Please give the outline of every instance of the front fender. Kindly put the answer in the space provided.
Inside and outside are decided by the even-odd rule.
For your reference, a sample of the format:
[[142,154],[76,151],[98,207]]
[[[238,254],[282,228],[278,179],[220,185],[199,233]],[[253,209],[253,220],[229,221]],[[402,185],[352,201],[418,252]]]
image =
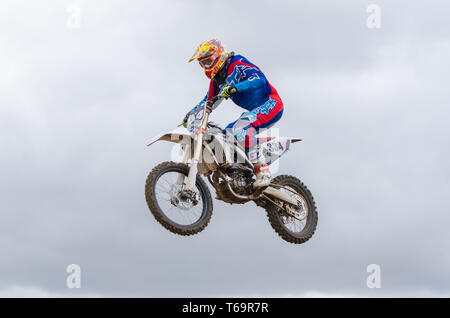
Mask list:
[[186,144],[191,143],[192,139],[192,137],[190,133],[189,133],[187,129],[181,126],[182,127],[177,127],[171,131],[158,134],[149,142],[147,146],[150,146],[156,142],[160,140],[178,143]]

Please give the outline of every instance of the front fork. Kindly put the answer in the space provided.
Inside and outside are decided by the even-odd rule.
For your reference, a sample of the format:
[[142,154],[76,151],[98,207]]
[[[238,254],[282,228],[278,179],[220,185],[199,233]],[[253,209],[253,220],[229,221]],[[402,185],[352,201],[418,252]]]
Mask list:
[[[181,190],[183,182],[185,177],[184,174],[182,174],[180,173],[177,178],[177,180],[174,185],[173,190],[174,193],[179,193],[180,189]],[[191,151],[191,144],[189,143],[185,144],[184,143],[183,151],[184,149],[183,163],[186,164],[187,164],[190,157]]]
[[[188,175],[186,185],[184,189],[185,191],[188,190],[195,191],[194,188],[197,174],[198,170],[198,163],[200,159],[203,144],[203,140],[207,125],[209,114],[208,108],[203,118],[202,124],[200,130],[196,132],[196,137],[194,141],[194,151],[191,164]],[[183,161],[183,163],[187,164],[191,153],[191,145],[186,143],[185,147],[185,151]],[[184,179],[184,175],[180,175],[177,181],[177,185],[181,185]]]

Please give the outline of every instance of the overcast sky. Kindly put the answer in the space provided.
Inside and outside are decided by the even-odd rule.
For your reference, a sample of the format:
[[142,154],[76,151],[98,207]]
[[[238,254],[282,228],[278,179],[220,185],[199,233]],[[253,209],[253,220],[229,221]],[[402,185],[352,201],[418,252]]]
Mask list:
[[[450,296],[450,211],[449,124],[450,41],[449,1],[312,1],[156,1],[120,1],[2,0],[0,8],[0,296],[149,296],[154,297],[279,296]],[[282,134],[304,138],[281,159],[279,173],[295,175],[308,185],[315,197],[319,215],[318,229],[312,239],[303,245],[292,245],[280,239],[270,226],[264,211],[252,203],[239,207],[214,200],[214,214],[206,230],[192,237],[175,236],[158,224],[148,210],[144,196],[144,182],[149,171],[160,162],[170,160],[171,144],[161,142],[147,149],[146,144],[156,133],[172,129],[205,94],[209,83],[197,63],[186,63],[200,42],[217,36],[230,50],[243,55],[260,67],[281,95],[286,109],[277,126]],[[223,126],[237,118],[243,110],[227,101],[211,117]],[[66,288],[67,265],[81,265],[81,289]],[[369,289],[366,285],[368,264],[381,266],[381,289]],[[377,3],[381,9],[381,28],[367,28],[368,4]],[[78,7],[81,11],[79,29],[70,18]]]

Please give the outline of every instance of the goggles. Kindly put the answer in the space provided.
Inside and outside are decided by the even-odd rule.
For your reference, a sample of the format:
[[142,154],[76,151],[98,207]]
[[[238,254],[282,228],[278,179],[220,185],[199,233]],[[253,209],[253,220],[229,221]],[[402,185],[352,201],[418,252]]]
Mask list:
[[203,58],[198,60],[201,67],[205,68],[209,68],[214,64],[215,60],[210,56]]

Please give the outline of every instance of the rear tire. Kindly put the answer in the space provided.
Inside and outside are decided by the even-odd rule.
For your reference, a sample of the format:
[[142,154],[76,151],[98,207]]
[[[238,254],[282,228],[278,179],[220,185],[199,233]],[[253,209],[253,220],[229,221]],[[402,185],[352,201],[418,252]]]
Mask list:
[[295,177],[287,175],[280,175],[273,179],[271,183],[287,186],[297,192],[297,194],[305,199],[307,205],[308,211],[304,228],[299,232],[295,232],[286,227],[285,223],[283,222],[283,218],[288,214],[272,203],[268,202],[266,206],[267,215],[270,223],[273,228],[285,241],[296,244],[302,244],[309,240],[313,235],[317,226],[318,217],[317,210],[314,199],[310,191],[300,180]]
[[201,232],[208,224],[212,215],[213,205],[211,195],[206,183],[202,180],[200,176],[197,176],[196,181],[196,187],[199,192],[203,206],[201,216],[195,223],[186,225],[179,224],[170,219],[162,210],[155,195],[155,187],[158,180],[162,175],[168,172],[174,172],[181,173],[187,176],[190,168],[185,164],[172,162],[163,162],[152,169],[147,178],[145,186],[145,195],[147,204],[151,212],[157,221],[165,228],[173,233],[185,236],[195,234]]

